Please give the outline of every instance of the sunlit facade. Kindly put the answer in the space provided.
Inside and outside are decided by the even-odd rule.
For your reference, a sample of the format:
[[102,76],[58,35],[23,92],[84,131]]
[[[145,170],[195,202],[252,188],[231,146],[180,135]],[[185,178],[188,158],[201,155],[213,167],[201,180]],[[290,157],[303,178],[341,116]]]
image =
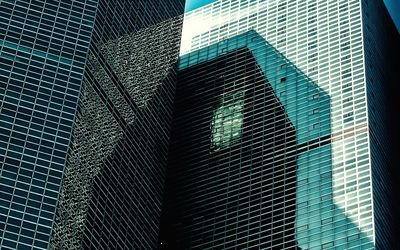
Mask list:
[[369,0],[211,0],[192,2],[184,16],[184,0],[0,0],[0,249],[335,249],[399,249],[400,215],[396,194],[400,193],[400,159],[396,147],[400,142],[400,125],[392,114],[399,114],[400,101],[398,80],[399,36],[382,2]]
[[[184,76],[178,79],[177,105],[176,117],[179,126],[190,127],[192,123],[210,127],[210,146],[200,139],[193,139],[191,146],[182,146],[181,150],[187,150],[197,161],[172,162],[170,168],[179,165],[171,178],[175,182],[181,173],[187,178],[170,185],[177,194],[177,204],[188,207],[192,214],[182,212],[178,217],[200,221],[195,230],[183,221],[175,233],[179,239],[175,244],[185,246],[210,248],[232,246],[244,241],[239,234],[221,236],[217,233],[240,225],[240,219],[223,225],[217,224],[218,216],[225,216],[227,221],[237,216],[229,212],[229,191],[223,199],[218,194],[202,194],[217,183],[229,186],[230,177],[218,179],[220,174],[230,169],[221,167],[216,173],[211,169],[218,161],[213,158],[216,151],[231,150],[229,156],[233,157],[235,148],[243,142],[246,131],[246,96],[231,89],[213,107],[214,118],[203,124],[197,109],[182,111],[179,107],[179,89],[208,83],[212,85],[222,84],[206,77],[208,67],[214,66],[215,74],[226,71],[221,77],[226,80],[235,78],[236,71],[247,65],[245,60],[238,62],[230,68],[218,68],[218,60],[240,48],[248,48],[282,106],[289,120],[294,125],[296,147],[287,149],[296,153],[296,194],[294,199],[296,204],[294,237],[297,247],[304,249],[358,249],[395,248],[395,214],[388,211],[396,205],[391,201],[396,186],[390,174],[395,163],[388,147],[397,144],[385,139],[390,130],[388,123],[377,125],[388,113],[383,110],[379,114],[371,115],[372,106],[369,101],[373,87],[369,82],[387,70],[378,65],[381,71],[373,73],[366,69],[369,64],[375,64],[378,57],[383,66],[392,62],[383,56],[387,45],[393,53],[398,55],[398,47],[393,42],[399,39],[394,27],[387,19],[387,14],[382,3],[373,3],[368,5],[368,1],[319,1],[315,0],[299,1],[255,1],[223,0],[214,2],[185,14],[181,47],[180,70]],[[205,201],[209,201],[208,206],[220,201],[228,209],[219,215],[201,215],[202,207],[192,207]],[[293,246],[276,245],[259,231],[257,236],[246,235],[248,244],[257,237],[259,246],[281,249],[292,249]],[[374,80],[383,87],[378,91],[381,95],[391,91],[395,82],[394,70],[387,73],[387,83],[382,78]],[[248,175],[240,184],[252,189],[253,185],[260,182],[259,175]],[[250,214],[247,222],[251,231],[251,222],[262,221],[263,209],[254,214]],[[262,186],[274,181],[274,177],[269,177],[268,173],[263,173]],[[199,87],[196,93],[207,98],[208,89]],[[263,128],[272,140],[280,133]],[[178,130],[177,140],[171,145],[179,145],[179,140],[186,140]],[[381,139],[371,139],[374,130],[373,125],[382,130],[374,135]],[[381,101],[382,106],[391,104],[392,97]],[[391,38],[377,39],[379,31]],[[270,161],[279,161],[277,156],[270,156]],[[185,118],[188,113],[192,113],[192,120]],[[189,193],[192,187],[198,198]],[[185,136],[195,136],[197,131],[193,126],[192,135]],[[180,235],[186,230],[191,232],[185,236]],[[367,30],[376,31],[375,35],[369,34]],[[254,96],[266,95],[261,91]],[[178,200],[181,195],[187,200]],[[203,151],[208,153],[199,158]],[[192,172],[184,169],[193,167]],[[383,28],[385,22],[391,24]],[[252,161],[247,161],[251,168]]]

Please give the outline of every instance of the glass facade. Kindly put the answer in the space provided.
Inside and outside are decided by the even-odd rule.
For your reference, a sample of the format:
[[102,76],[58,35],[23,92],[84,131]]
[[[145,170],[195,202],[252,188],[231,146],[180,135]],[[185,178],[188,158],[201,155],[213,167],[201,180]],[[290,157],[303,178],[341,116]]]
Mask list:
[[362,0],[212,0],[192,2],[183,16],[185,0],[0,0],[0,249],[229,249],[399,249],[400,217],[396,194],[400,192],[400,158],[396,156],[400,136],[399,123],[392,115],[399,113],[398,59],[400,38],[381,1]]
[[400,243],[397,236],[400,235],[399,218],[399,213],[390,211],[400,211],[400,207],[396,197],[400,190],[399,172],[400,158],[397,156],[399,147],[399,120],[396,115],[400,113],[399,109],[400,105],[399,100],[398,69],[397,62],[400,55],[400,37],[395,31],[396,29],[382,3],[374,1],[364,1],[362,6],[363,12],[363,34],[365,54],[365,68],[368,104],[369,130],[370,139],[371,161],[372,177],[373,181],[374,211],[376,234],[376,249],[400,249]]
[[78,101],[89,44],[92,32],[97,3],[91,0],[71,1],[28,1],[9,0],[0,2],[0,153],[1,174],[0,181],[0,244],[2,249],[47,249],[60,190],[75,115]]
[[126,1],[90,0],[34,1],[9,0],[0,2],[0,159],[0,245],[2,249],[70,249],[74,248],[119,249],[152,249],[157,243],[158,228],[170,121],[172,116],[173,97],[182,23],[184,1]]
[[[394,74],[389,73],[387,78],[382,76],[387,64],[392,64],[390,51],[397,55],[399,47],[393,44],[399,38],[392,25],[384,28],[387,38],[380,40],[378,34],[388,20],[382,3],[373,3],[380,14],[372,14],[367,10],[368,2],[348,0],[336,1],[264,1],[220,0],[186,13],[184,20],[172,146],[166,215],[177,219],[173,230],[162,231],[162,243],[181,247],[226,248],[233,246],[290,249],[297,247],[303,249],[395,249],[398,216],[391,212],[397,206],[390,195],[396,193],[395,170],[390,168],[399,161],[383,153],[392,151],[397,142],[375,139],[391,132],[388,118],[382,127],[383,117],[393,113],[383,110],[377,120],[371,113],[367,88],[383,93],[397,91]],[[244,99],[243,125],[241,121],[239,101],[224,101],[225,96],[232,99],[232,89],[227,89],[217,102],[210,89],[237,80],[237,72],[247,67],[247,61],[243,59],[230,66],[220,65],[219,60],[244,46],[249,50],[284,111],[295,131],[284,138],[295,140],[295,149],[285,148],[296,153],[295,197],[289,192],[281,199],[295,201],[294,227],[288,219],[286,233],[296,244],[287,246],[267,237],[256,223],[268,224],[268,211],[252,203],[252,195],[264,198],[280,184],[278,177],[285,178],[279,171],[280,154],[252,153],[251,160],[242,155],[246,146],[244,135],[251,126],[246,124],[246,103],[266,96],[262,90],[249,100]],[[254,148],[267,146],[266,140],[279,141],[280,132],[260,126],[253,130]],[[257,157],[268,158],[277,167],[276,172],[258,172],[259,162]],[[185,102],[186,98],[196,100],[197,94],[208,100],[208,107],[202,110],[200,103],[194,107]],[[242,189],[247,193],[234,210],[231,203]],[[368,64],[376,64],[376,57],[383,61],[374,74],[367,69]],[[385,86],[385,91],[368,82],[380,75],[379,86]],[[214,80],[207,72],[220,76],[223,80]],[[260,108],[257,113],[261,123],[264,108]],[[272,224],[272,231],[279,230],[281,226]],[[284,117],[275,113],[275,122]],[[376,31],[376,35],[368,35],[367,30]],[[379,108],[384,109],[383,97]],[[211,112],[215,115],[210,119],[207,112]],[[216,145],[220,145],[218,153],[214,150]],[[377,17],[368,23],[372,15]],[[257,185],[263,186],[265,190],[260,190]],[[366,53],[379,55],[370,57]],[[377,129],[382,131],[375,136]],[[247,212],[245,219],[242,210]],[[165,225],[173,222],[166,220]]]
[[[167,249],[227,249],[232,248],[247,249],[251,248],[264,249],[276,248],[298,249],[295,239],[296,153],[295,129],[273,89],[269,80],[265,78],[250,50],[246,46],[234,49],[205,61],[201,64],[180,71],[178,78],[175,115],[173,127],[167,186],[165,219],[162,224],[161,241]],[[253,41],[255,33],[248,33],[227,42],[244,43]]]
[[220,103],[218,108],[216,108],[211,126],[212,126],[212,138],[211,142],[215,148],[228,147],[236,141],[241,137],[241,133],[243,122],[243,110],[244,106],[243,97],[245,93],[241,92],[223,95],[221,98]]
[[157,245],[169,135],[169,129],[172,116],[176,72],[182,24],[183,1],[157,1],[99,0],[92,41],[88,55],[78,113],[76,118],[68,160],[51,241],[52,249],[155,249]]

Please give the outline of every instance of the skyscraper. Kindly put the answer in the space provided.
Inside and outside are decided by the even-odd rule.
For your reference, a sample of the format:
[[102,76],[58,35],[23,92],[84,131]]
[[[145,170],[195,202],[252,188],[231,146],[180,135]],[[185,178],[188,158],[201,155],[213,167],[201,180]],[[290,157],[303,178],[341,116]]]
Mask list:
[[399,204],[395,196],[399,192],[400,160],[396,155],[400,139],[397,119],[399,100],[398,74],[396,60],[399,56],[399,36],[381,1],[362,0],[207,0],[204,6],[195,5],[182,18],[184,0],[0,0],[0,245],[2,249],[225,249],[399,249]]
[[85,73],[70,155],[70,162],[66,169],[63,188],[60,197],[52,240],[53,249],[67,248],[106,249],[155,249],[158,238],[158,231],[169,137],[169,128],[172,116],[173,97],[176,83],[175,79],[181,32],[183,5],[182,1],[174,1],[167,4],[163,1],[114,1],[99,1],[92,40]]
[[67,159],[67,154],[86,61],[96,8],[96,3],[90,0],[84,1],[0,1],[0,49],[0,98],[1,102],[0,145],[1,178],[0,183],[0,245],[5,249],[47,249],[51,231],[64,169]]
[[1,128],[0,241],[1,249],[109,249],[152,249],[156,247],[168,145],[169,126],[172,115],[173,96],[177,63],[184,2],[179,0],[173,1],[111,1],[105,0],[20,1],[0,1]]
[[399,55],[399,37],[381,1],[253,1],[225,0],[212,3],[185,14],[170,158],[164,226],[160,240],[163,246],[175,248],[308,249],[397,249],[399,230],[398,203],[395,198],[398,188],[399,173],[395,150],[398,145],[398,121],[390,118],[399,113],[396,59]]

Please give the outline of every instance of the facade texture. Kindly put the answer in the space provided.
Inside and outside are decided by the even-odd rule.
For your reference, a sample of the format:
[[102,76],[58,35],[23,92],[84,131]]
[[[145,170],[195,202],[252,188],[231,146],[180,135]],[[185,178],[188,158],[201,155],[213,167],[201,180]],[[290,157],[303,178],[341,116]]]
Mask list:
[[[167,190],[166,215],[176,217],[174,231],[162,230],[161,243],[180,247],[221,248],[226,247],[288,249],[396,249],[398,229],[397,201],[391,196],[397,194],[398,173],[395,167],[398,162],[393,153],[398,143],[398,133],[392,133],[395,123],[390,124],[390,114],[396,114],[394,98],[398,93],[393,59],[398,55],[398,36],[381,2],[357,1],[251,1],[228,0],[217,1],[185,14],[178,81],[176,107]],[[251,114],[245,103],[252,103],[256,107],[267,91],[258,90],[251,98],[247,92],[240,94],[236,88],[227,88],[225,93],[221,90],[219,98],[212,95],[213,89],[239,82],[238,75],[247,66],[247,59],[235,60],[234,51],[245,46],[255,59],[265,79],[274,91],[276,102],[281,104],[288,121],[295,128],[291,132],[274,129],[276,121],[287,119],[269,107],[274,120],[265,119],[263,103],[258,110],[259,127],[245,123]],[[287,216],[282,216],[278,208],[275,214],[285,226],[285,231],[276,238],[267,237],[282,229],[281,225],[274,224],[263,205],[273,203],[290,204],[290,200],[295,203],[294,231],[289,216],[293,207],[288,205]],[[282,186],[279,178],[284,178],[288,173],[279,171],[289,165],[295,154],[295,176],[287,181],[295,181],[295,195],[288,191],[282,196],[267,198],[269,193]],[[287,145],[294,142],[295,148],[287,147],[286,163],[280,163],[281,154],[274,152],[270,157],[267,153],[268,140],[275,141],[274,147],[280,145],[280,132],[285,135]],[[258,152],[254,149],[251,160],[245,157],[248,128],[253,134],[254,148],[261,147]],[[183,105],[188,96],[208,99],[195,106]],[[222,63],[225,57],[231,57],[232,64]],[[211,77],[208,72],[219,75],[218,81]],[[278,237],[288,237],[289,241],[280,242]],[[224,161],[216,157],[225,153]],[[258,168],[260,164],[266,168],[264,172]],[[277,167],[267,171],[269,164]],[[242,189],[247,194],[239,198]],[[167,218],[166,228],[172,226]],[[255,203],[253,199],[265,199]]]
[[176,1],[166,5],[165,1],[99,1],[95,25],[83,85],[70,153],[65,175],[52,237],[52,248],[57,249],[155,249],[158,240],[159,222],[169,138],[169,128],[171,122],[176,79],[176,72],[182,23],[183,1]]
[[0,14],[1,139],[0,224],[0,244],[2,249],[92,249],[153,249],[157,243],[158,229],[167,153],[169,126],[171,118],[182,17],[184,2],[180,1],[77,1],[47,1],[0,1]]
[[0,2],[0,119],[0,162],[1,166],[0,193],[0,244],[2,249],[47,249],[52,228],[71,136],[85,65],[90,39],[92,32],[97,3],[91,0],[73,1],[9,1]]
[[[296,149],[295,130],[279,100],[276,96],[270,84],[265,78],[250,50],[244,47],[231,51],[212,60],[181,71],[178,76],[178,83],[169,168],[169,177],[167,188],[165,219],[161,240],[165,247],[171,249],[251,248],[268,249],[272,247],[296,249],[295,233],[296,189]],[[253,37],[247,35],[237,38],[250,41]]]
[[184,0],[0,0],[0,249],[314,249],[399,249],[399,204],[395,197],[400,191],[400,158],[395,155],[400,141],[397,118],[399,104],[398,65],[400,38],[381,1],[362,0],[215,0],[182,16]]
[[363,12],[363,31],[365,54],[365,68],[368,104],[369,130],[371,154],[371,164],[373,181],[374,199],[374,211],[376,234],[376,245],[377,249],[400,249],[400,242],[398,238],[400,234],[399,219],[399,213],[394,211],[400,211],[399,203],[393,203],[400,192],[399,172],[400,160],[397,154],[399,148],[399,120],[397,116],[400,112],[399,94],[400,92],[398,66],[397,58],[400,58],[400,38],[390,17],[382,3],[378,1],[364,1],[362,6]]

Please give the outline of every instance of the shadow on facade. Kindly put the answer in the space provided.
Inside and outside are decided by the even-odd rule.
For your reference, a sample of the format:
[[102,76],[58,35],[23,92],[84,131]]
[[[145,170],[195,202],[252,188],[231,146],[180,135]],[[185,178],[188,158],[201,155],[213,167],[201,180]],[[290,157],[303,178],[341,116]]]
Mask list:
[[[165,203],[161,226],[160,249],[259,247],[271,249],[307,249],[316,246],[331,247],[351,241],[358,244],[367,238],[333,201],[330,114],[330,98],[324,91],[254,31],[251,31],[181,57],[169,160]],[[317,175],[315,182],[308,184],[308,172]],[[321,225],[324,217],[332,218],[332,224]],[[338,231],[344,232],[343,238],[337,240]],[[330,198],[322,200],[323,194],[330,194]],[[319,158],[325,161],[313,165]],[[347,237],[346,232],[351,233],[353,237]],[[318,191],[311,194],[311,188]],[[316,231],[322,235],[316,237]]]
[[[183,15],[177,16],[183,9],[179,0],[172,1],[158,5],[149,5],[144,2],[119,0],[119,4],[100,5],[95,27],[97,31],[93,36],[91,48],[86,65],[86,70],[73,131],[67,166],[65,172],[50,244],[52,249],[75,249],[79,248],[92,249],[155,249],[157,244],[167,156],[176,80],[176,72]],[[137,11],[149,12],[149,17],[136,20],[128,17],[139,16]],[[113,16],[117,13],[121,14],[121,19],[103,18]]]
[[88,207],[82,246],[91,249],[107,248],[124,249],[152,249],[156,248],[163,190],[167,151],[168,153],[168,137],[172,115],[172,99],[175,81],[175,73],[171,72],[155,92],[153,97],[144,109],[138,109],[136,115],[134,123],[127,125],[122,137],[117,143],[112,153],[105,159],[100,171],[94,178],[92,191]]

